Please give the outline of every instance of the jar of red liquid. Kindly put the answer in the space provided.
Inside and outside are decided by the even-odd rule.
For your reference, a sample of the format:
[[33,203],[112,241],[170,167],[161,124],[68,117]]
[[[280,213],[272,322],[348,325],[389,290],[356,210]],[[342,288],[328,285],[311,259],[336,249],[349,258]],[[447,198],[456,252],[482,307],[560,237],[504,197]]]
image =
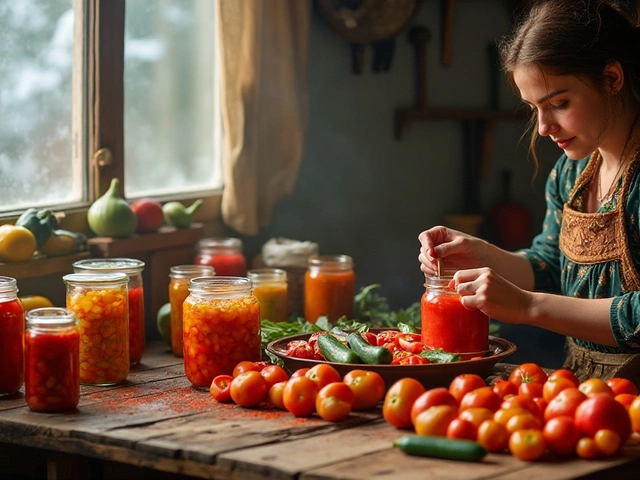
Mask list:
[[448,353],[457,353],[464,360],[485,355],[488,350],[489,324],[489,317],[479,310],[468,310],[462,305],[459,295],[451,285],[453,278],[451,274],[443,277],[433,276],[427,277],[425,285],[426,291],[421,300],[421,323],[422,340],[428,348],[437,349],[441,348]]
[[246,260],[242,253],[242,242],[239,238],[222,237],[218,238],[207,238],[199,240],[196,246],[196,255],[194,263],[200,265],[208,265],[214,268],[217,276],[230,276],[245,277],[247,274],[247,265]]
[[128,287],[129,277],[123,273],[76,273],[63,276],[66,287],[66,307],[76,315],[80,339],[79,358],[79,373],[80,383],[101,386],[118,384],[126,378],[129,372],[129,363]]
[[120,258],[106,258],[104,259],[87,259],[74,262],[73,266],[75,273],[125,273],[129,278],[128,290],[129,320],[129,357],[131,365],[139,363],[143,356],[145,348],[145,319],[144,294],[142,272],[145,266],[144,262],[138,259]]
[[77,408],[80,394],[79,373],[79,334],[76,325],[76,318],[73,312],[65,308],[50,307],[31,310],[26,315],[25,356],[25,395],[27,404],[32,411],[43,412],[60,412]]
[[209,389],[214,377],[222,374],[231,375],[235,366],[242,361],[261,361],[260,308],[258,300],[251,292],[252,287],[251,280],[245,277],[197,277],[190,281],[190,293],[183,305],[184,365],[186,376],[195,388]]
[[266,319],[273,322],[282,322],[286,321],[288,316],[287,279],[287,274],[285,270],[274,268],[262,268],[250,270],[247,274],[253,285],[253,293],[257,298],[260,304],[261,319]]
[[183,357],[183,306],[184,300],[189,296],[189,284],[191,279],[203,276],[215,276],[215,271],[212,267],[203,265],[181,265],[170,268],[169,298],[171,306],[171,341],[172,351],[175,356]]
[[18,288],[16,279],[0,275],[0,396],[16,393],[22,386],[24,382],[24,350],[25,316],[23,305],[17,297]]
[[345,316],[351,320],[353,316],[353,307],[356,284],[356,278],[353,268],[353,262],[351,257],[346,255],[325,255],[308,257],[308,269],[305,275],[304,300],[305,319],[311,323],[316,323],[319,316],[327,316],[333,324],[340,317]]

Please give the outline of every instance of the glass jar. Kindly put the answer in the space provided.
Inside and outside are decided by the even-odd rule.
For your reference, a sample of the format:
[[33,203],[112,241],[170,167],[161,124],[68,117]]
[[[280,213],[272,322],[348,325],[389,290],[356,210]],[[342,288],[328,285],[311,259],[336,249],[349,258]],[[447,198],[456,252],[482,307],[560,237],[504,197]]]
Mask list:
[[260,308],[258,300],[251,292],[252,285],[250,279],[243,277],[214,277],[196,277],[190,281],[190,293],[183,305],[184,351],[184,365],[186,376],[195,388],[209,389],[214,377],[222,374],[231,375],[235,366],[242,361],[261,361]]
[[459,354],[464,360],[485,355],[488,350],[489,326],[489,317],[479,310],[468,310],[462,305],[459,295],[451,285],[454,272],[447,271],[445,276],[432,276],[426,277],[425,292],[421,300],[421,324],[422,340],[428,348],[437,349],[441,348],[446,352]]
[[196,255],[194,261],[195,264],[212,266],[215,270],[217,276],[230,276],[245,277],[247,274],[247,265],[246,260],[242,253],[242,241],[237,238],[225,237],[200,239],[196,246]]
[[170,268],[169,298],[171,306],[171,344],[173,355],[183,357],[183,306],[184,300],[189,296],[189,284],[191,279],[203,276],[215,276],[215,271],[212,267],[203,265],[179,265]]
[[345,316],[349,319],[353,319],[353,307],[356,284],[356,278],[353,268],[353,262],[351,257],[346,255],[325,255],[308,257],[308,269],[305,275],[304,300],[305,320],[315,324],[319,316],[327,316],[332,324],[339,318]]
[[129,360],[128,287],[129,277],[123,273],[106,274],[102,273],[76,273],[63,276],[66,287],[66,307],[76,315],[80,340],[79,359],[80,363],[79,376],[81,384],[105,386],[119,383],[125,379],[129,372]]
[[248,271],[248,278],[251,279],[253,286],[253,293],[257,298],[260,304],[260,313],[261,319],[266,319],[273,322],[282,322],[286,321],[288,316],[287,281],[287,274],[285,270],[274,268],[261,268]]
[[24,382],[24,345],[25,323],[25,312],[22,304],[17,296],[18,290],[16,278],[0,276],[0,396],[14,394],[21,388]]
[[32,411],[43,412],[58,412],[71,410],[77,407],[80,395],[79,374],[79,336],[75,314],[66,308],[47,307],[32,310],[26,313],[25,356],[25,395],[27,404]]
[[75,273],[125,273],[129,278],[128,290],[129,320],[129,356],[131,364],[136,364],[140,362],[143,356],[145,348],[145,322],[144,291],[142,273],[146,263],[138,259],[120,258],[106,258],[104,259],[87,259],[74,262],[73,267]]

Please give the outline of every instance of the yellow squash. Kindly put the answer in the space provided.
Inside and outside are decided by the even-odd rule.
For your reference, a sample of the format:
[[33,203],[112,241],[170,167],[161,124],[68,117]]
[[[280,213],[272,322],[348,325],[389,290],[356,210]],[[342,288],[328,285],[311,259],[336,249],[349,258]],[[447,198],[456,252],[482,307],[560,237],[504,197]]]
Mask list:
[[36,239],[32,232],[25,228],[26,227],[5,224],[0,227],[0,261],[7,262],[21,262],[28,261],[32,256],[36,250],[37,244]]
[[37,295],[30,295],[26,296],[19,297],[19,299],[23,305],[25,312],[38,308],[50,307],[54,306],[52,302],[47,298],[43,296]]

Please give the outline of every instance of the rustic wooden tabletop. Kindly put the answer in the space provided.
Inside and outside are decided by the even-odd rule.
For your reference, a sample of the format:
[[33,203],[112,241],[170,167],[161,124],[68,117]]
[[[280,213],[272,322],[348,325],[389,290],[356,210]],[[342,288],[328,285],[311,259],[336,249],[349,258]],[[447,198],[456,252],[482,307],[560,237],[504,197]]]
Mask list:
[[273,409],[247,409],[215,402],[207,392],[193,389],[184,374],[181,359],[175,358],[163,344],[150,344],[141,364],[134,368],[125,382],[115,387],[83,387],[78,409],[64,414],[40,414],[29,411],[22,393],[0,399],[0,476],[22,474],[24,478],[72,479],[77,478],[162,478],[173,479],[191,477],[226,479],[404,479],[536,479],[601,478],[605,475],[615,475],[616,479],[637,478],[640,465],[640,445],[628,445],[616,458],[593,461],[552,459],[531,463],[521,462],[508,454],[490,454],[477,464],[407,456],[392,446],[392,441],[409,432],[397,430],[383,420],[380,409],[352,414],[343,422],[329,424],[318,417],[297,418],[289,413]]

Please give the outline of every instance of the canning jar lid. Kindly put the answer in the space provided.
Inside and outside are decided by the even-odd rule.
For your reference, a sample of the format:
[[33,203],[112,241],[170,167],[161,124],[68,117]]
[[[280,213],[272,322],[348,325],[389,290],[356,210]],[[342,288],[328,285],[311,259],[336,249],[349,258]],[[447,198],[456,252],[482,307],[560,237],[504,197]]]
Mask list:
[[68,274],[63,277],[63,281],[67,284],[72,285],[85,285],[97,288],[101,287],[125,284],[129,282],[129,278],[127,274],[123,273],[75,273],[71,274]]
[[125,258],[94,258],[92,259],[85,259],[74,262],[72,266],[76,272],[106,272],[117,271],[132,274],[140,273],[146,264],[142,261],[137,259]]
[[37,328],[43,328],[66,327],[76,325],[76,317],[74,312],[66,308],[56,307],[44,307],[31,310],[26,313],[26,325]]

